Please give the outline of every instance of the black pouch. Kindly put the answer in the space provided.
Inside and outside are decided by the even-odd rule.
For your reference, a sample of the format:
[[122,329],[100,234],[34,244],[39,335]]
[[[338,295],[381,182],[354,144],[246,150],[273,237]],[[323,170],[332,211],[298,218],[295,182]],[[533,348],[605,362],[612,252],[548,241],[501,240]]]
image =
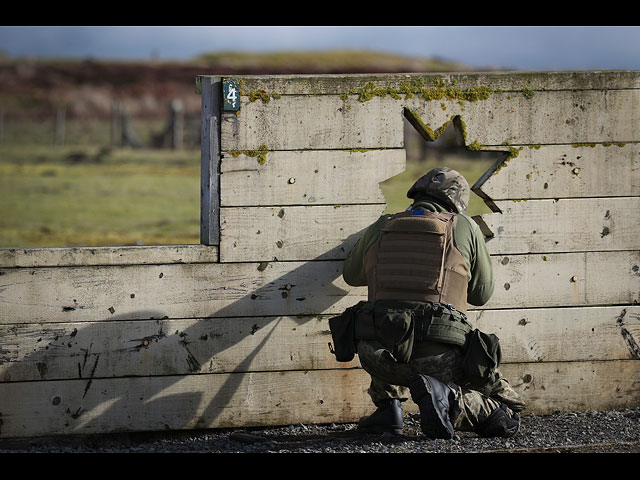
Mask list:
[[498,337],[493,334],[487,334],[475,328],[468,336],[464,349],[463,367],[469,381],[471,387],[482,391],[486,390],[490,390],[491,386],[495,381],[495,373],[501,361],[501,350]]
[[414,315],[412,310],[403,308],[394,309],[385,307],[384,304],[376,305],[374,318],[377,340],[386,348],[391,352],[398,362],[403,363],[407,363],[411,356],[413,350],[414,336]]
[[358,304],[346,309],[341,315],[333,317],[328,320],[333,342],[333,348],[329,342],[330,351],[334,354],[338,362],[350,362],[354,357],[356,353],[355,324],[355,313],[360,304]]

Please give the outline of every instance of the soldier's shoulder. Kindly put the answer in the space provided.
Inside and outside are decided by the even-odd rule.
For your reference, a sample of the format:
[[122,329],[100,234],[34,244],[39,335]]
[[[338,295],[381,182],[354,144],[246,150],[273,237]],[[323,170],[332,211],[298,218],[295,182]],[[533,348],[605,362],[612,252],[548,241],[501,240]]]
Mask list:
[[470,217],[462,213],[457,214],[458,219],[457,222],[456,231],[459,231],[460,233],[464,233],[470,236],[476,236],[481,235],[481,231],[479,225]]

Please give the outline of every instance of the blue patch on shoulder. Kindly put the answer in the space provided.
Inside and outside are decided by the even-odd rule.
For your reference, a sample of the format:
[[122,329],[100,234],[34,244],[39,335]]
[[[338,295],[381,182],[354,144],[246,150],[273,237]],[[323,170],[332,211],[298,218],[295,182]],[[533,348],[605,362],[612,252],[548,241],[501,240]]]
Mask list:
[[411,213],[411,215],[424,215],[425,212],[422,210],[412,210]]

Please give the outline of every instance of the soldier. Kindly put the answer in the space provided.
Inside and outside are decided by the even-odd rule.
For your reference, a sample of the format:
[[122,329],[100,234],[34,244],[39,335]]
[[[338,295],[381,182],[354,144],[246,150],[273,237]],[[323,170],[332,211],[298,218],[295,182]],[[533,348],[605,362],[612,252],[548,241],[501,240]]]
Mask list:
[[[405,212],[383,216],[365,231],[344,262],[343,277],[347,284],[368,287],[368,302],[361,302],[330,321],[335,345],[354,345],[343,361],[348,361],[357,352],[362,367],[372,376],[368,394],[377,408],[371,415],[361,418],[357,428],[361,432],[402,434],[403,428],[402,403],[410,397],[419,407],[422,432],[430,438],[452,438],[454,430],[473,431],[484,437],[509,437],[517,433],[520,423],[519,414],[525,404],[497,369],[500,359],[500,348],[497,337],[474,330],[466,318],[467,303],[478,306],[485,304],[493,294],[493,274],[489,256],[479,226],[465,214],[470,194],[469,185],[463,176],[451,168],[435,168],[416,181],[406,195],[414,202]],[[339,331],[348,333],[339,338]]]

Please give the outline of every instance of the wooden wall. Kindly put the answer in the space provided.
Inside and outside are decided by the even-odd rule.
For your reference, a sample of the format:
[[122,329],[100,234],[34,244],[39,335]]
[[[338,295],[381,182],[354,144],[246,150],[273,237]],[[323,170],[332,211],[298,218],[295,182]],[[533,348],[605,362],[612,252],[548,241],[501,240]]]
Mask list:
[[496,291],[488,305],[471,310],[470,319],[481,329],[498,334],[503,344],[503,372],[528,403],[530,414],[640,406],[640,318],[639,165],[640,75],[636,72],[532,73],[238,77],[239,111],[221,111],[223,78],[198,78],[203,100],[202,245],[0,250],[0,437],[355,421],[373,408],[366,393],[368,378],[357,363],[336,363],[329,351],[328,317],[366,297],[366,289],[348,287],[341,278],[342,261],[360,233],[386,209],[378,183],[404,170],[403,120],[405,116],[430,139],[453,119],[464,129],[467,147],[496,152],[497,163],[473,188],[496,212],[476,219],[486,234],[495,269]]

